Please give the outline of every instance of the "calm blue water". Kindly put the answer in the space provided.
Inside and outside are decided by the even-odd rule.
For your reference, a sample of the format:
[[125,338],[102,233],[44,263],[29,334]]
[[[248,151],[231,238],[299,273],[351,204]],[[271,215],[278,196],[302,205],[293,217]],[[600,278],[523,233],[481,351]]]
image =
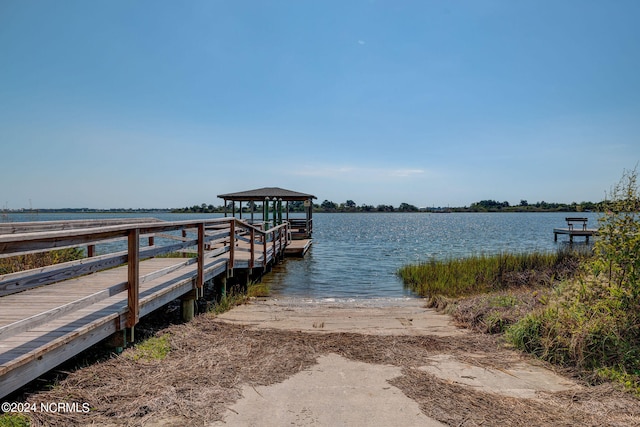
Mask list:
[[[330,214],[314,214],[314,244],[305,259],[288,259],[265,278],[274,296],[326,299],[397,298],[411,296],[396,276],[397,269],[407,263],[477,254],[490,254],[508,251],[514,252],[555,251],[562,242],[554,243],[552,228],[565,226],[566,213],[453,213],[449,214],[419,213]],[[8,220],[14,221],[130,217],[149,217],[151,214],[60,214],[18,215],[10,214]],[[175,220],[221,217],[215,214],[154,214],[158,219]],[[597,228],[597,213],[580,213],[589,218],[589,228]]]

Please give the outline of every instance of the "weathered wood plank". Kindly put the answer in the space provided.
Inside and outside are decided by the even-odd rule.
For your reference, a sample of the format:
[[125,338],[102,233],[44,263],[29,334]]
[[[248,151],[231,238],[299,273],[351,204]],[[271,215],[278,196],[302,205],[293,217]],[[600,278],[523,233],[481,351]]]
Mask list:
[[88,306],[114,295],[127,289],[126,283],[120,283],[93,294],[55,308],[47,310],[36,315],[17,321],[5,326],[0,327],[0,341],[19,333],[27,331],[31,328],[38,326],[51,321],[68,313]]

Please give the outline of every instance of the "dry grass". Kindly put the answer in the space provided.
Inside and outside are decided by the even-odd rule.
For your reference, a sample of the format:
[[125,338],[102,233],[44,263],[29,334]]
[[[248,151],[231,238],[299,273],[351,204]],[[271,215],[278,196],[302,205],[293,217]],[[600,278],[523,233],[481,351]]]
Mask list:
[[100,425],[143,425],[163,421],[167,425],[201,425],[221,418],[232,403],[239,398],[241,385],[268,385],[280,382],[314,364],[320,354],[335,353],[352,360],[370,363],[395,365],[403,368],[404,376],[394,379],[392,383],[418,402],[426,414],[449,425],[473,426],[478,425],[621,425],[638,425],[640,418],[640,402],[629,395],[604,387],[589,388],[579,393],[550,393],[544,402],[530,399],[511,399],[443,381],[416,369],[429,363],[428,357],[444,353],[451,354],[462,361],[470,359],[472,352],[474,365],[503,369],[512,365],[519,356],[512,352],[501,349],[493,337],[485,335],[467,335],[462,338],[423,336],[377,336],[348,333],[309,333],[272,330],[255,330],[219,322],[211,315],[201,315],[188,324],[172,326],[158,334],[168,338],[171,351],[161,360],[126,357],[117,357],[74,372],[52,390],[28,397],[29,402],[49,401],[86,402],[94,409],[88,414],[58,414],[50,417],[40,413],[32,417],[32,425],[62,426],[95,424]]
[[404,375],[390,381],[408,396],[416,400],[425,414],[447,425],[468,427],[483,426],[508,426],[512,427],[549,426],[635,426],[639,425],[640,405],[609,387],[594,388],[583,392],[557,393],[547,394],[544,399],[518,399],[477,391],[472,388],[442,380],[417,369],[404,369]]

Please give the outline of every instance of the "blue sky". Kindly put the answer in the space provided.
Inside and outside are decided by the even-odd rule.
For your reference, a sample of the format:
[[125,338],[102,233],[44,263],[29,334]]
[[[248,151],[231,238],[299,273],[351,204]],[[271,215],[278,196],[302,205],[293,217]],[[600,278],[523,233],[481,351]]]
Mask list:
[[0,205],[10,209],[72,207],[118,208],[173,207],[222,203],[215,195],[271,185],[314,194],[320,199],[375,205],[409,203],[419,206],[465,206],[479,200],[573,202],[601,200],[625,169],[634,169],[640,156],[640,1],[622,0],[314,1],[260,1],[0,0]]

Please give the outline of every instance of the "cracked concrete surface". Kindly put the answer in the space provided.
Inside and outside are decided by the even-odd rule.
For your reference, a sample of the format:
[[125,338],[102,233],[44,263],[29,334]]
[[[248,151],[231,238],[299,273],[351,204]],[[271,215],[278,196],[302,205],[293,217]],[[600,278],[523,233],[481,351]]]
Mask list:
[[[390,425],[417,426],[440,426],[445,425],[423,414],[418,404],[388,382],[403,374],[400,366],[371,364],[350,360],[336,354],[327,354],[319,357],[315,365],[275,385],[254,387],[244,386],[242,392],[243,397],[229,408],[223,420],[209,425],[280,426],[284,425],[351,426],[386,426]],[[450,317],[426,308],[422,299],[405,298],[393,300],[336,301],[332,300],[270,299],[256,300],[249,304],[237,307],[219,316],[218,321],[244,325],[258,329],[278,329],[314,333],[345,332],[378,335],[432,335],[440,337],[463,337],[471,332],[455,327]],[[420,369],[444,380],[486,392],[526,399],[534,398],[539,391],[558,391],[578,387],[575,383],[544,368],[521,362],[503,370],[473,365],[473,355],[463,362],[448,354],[438,354],[428,358],[429,363]]]

